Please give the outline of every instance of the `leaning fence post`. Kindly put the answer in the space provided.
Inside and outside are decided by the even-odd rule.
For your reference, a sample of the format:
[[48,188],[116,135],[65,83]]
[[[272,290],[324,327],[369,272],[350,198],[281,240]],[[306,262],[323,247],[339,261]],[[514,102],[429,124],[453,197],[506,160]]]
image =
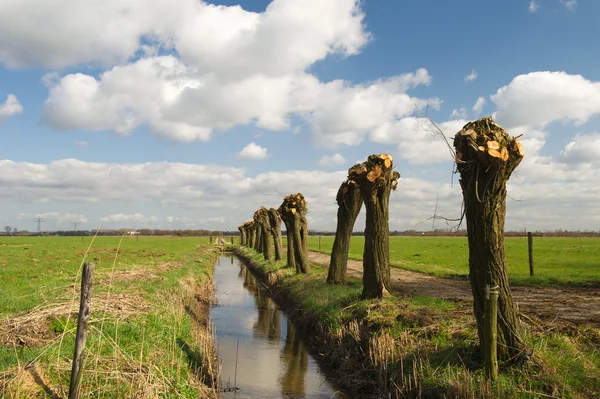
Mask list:
[[530,276],[534,276],[534,271],[533,252],[533,239],[532,232],[528,232],[528,250],[529,260]]
[[90,310],[90,306],[92,290],[92,282],[94,267],[94,263],[86,262],[83,267],[80,298],[80,307],[79,311],[74,354],[70,382],[68,399],[79,399],[79,390],[81,383],[83,371],[83,357],[86,340],[86,332]]
[[486,297],[484,303],[484,310],[485,314],[484,319],[485,323],[484,328],[484,366],[486,376],[493,381],[497,379],[498,375],[497,346],[497,309],[499,290],[498,286],[491,287],[486,284]]

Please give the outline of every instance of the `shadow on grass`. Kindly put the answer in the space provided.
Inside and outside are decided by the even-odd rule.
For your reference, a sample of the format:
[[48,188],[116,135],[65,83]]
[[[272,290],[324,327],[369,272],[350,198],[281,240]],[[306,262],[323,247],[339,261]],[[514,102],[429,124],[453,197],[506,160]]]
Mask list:
[[202,354],[194,350],[181,338],[177,338],[177,344],[180,348],[186,355],[186,359],[193,373],[199,378],[202,383],[211,388],[214,388],[214,382],[212,377],[205,366],[208,362],[202,355]]

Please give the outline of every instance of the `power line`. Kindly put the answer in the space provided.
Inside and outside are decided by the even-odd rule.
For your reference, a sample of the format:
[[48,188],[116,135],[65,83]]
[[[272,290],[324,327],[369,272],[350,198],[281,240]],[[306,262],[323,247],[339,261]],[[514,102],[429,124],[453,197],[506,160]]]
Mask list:
[[40,217],[36,217],[34,220],[36,223],[37,221],[37,229],[38,233],[41,233],[41,223],[45,222],[45,220],[44,219]]

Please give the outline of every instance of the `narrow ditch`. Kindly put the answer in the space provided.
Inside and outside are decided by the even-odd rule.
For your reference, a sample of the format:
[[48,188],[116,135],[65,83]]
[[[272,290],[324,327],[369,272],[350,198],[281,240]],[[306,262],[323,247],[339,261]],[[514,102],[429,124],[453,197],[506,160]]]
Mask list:
[[259,281],[235,255],[223,254],[216,261],[213,278],[218,304],[211,309],[211,319],[215,327],[219,357],[222,366],[221,373],[222,398],[348,398],[325,375],[314,358],[309,352],[306,339],[284,312],[280,310]]

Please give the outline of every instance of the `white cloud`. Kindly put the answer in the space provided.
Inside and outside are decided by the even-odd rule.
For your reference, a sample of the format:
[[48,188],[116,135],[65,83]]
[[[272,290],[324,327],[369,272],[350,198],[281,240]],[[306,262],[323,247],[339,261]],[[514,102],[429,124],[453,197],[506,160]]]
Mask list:
[[539,9],[541,4],[541,0],[532,0],[529,2],[529,6],[528,8],[530,13],[534,13]]
[[35,214],[27,213],[22,213],[18,215],[17,219],[23,219],[27,220],[35,218],[41,218],[47,222],[55,222],[60,224],[67,223],[87,223],[88,219],[85,215],[81,214],[70,213],[52,212],[46,212],[44,213],[39,213]]
[[554,121],[572,121],[579,125],[588,121],[593,115],[600,114],[600,82],[592,81],[586,79],[580,75],[571,75],[564,72],[535,72],[515,77],[510,84],[499,89],[495,94],[490,97],[497,107],[496,118],[500,124],[509,128],[520,126],[534,126],[543,127]]
[[465,107],[461,107],[459,110],[455,109],[451,112],[450,119],[453,120],[459,119],[464,120],[462,119],[467,119],[468,115],[467,110]]
[[254,160],[258,160],[267,158],[268,154],[268,150],[265,148],[260,146],[253,142],[251,142],[242,149],[237,155],[238,158]]
[[[247,176],[243,170],[226,166],[170,163],[120,164],[97,163],[69,160],[60,160],[45,164],[5,161],[0,161],[0,186],[3,196],[0,203],[15,202],[22,213],[41,202],[46,206],[77,208],[80,216],[86,215],[88,224],[100,222],[117,227],[150,225],[156,228],[162,226],[200,228],[233,229],[251,216],[259,206],[279,207],[283,195],[301,191],[307,198],[314,228],[334,230],[336,209],[335,196],[340,184],[346,177],[346,171],[327,172],[316,170],[297,170],[261,173],[255,176]],[[523,202],[508,201],[507,229],[532,228],[598,228],[594,221],[600,211],[597,199],[600,195],[600,169],[591,163],[567,163],[536,154],[531,141],[524,141],[526,156],[509,183],[509,194],[514,198],[523,197]],[[391,229],[407,230],[432,215],[436,196],[440,195],[438,214],[456,218],[460,212],[461,194],[458,184],[442,183],[424,180],[404,174],[390,200]],[[438,157],[451,160],[444,143],[438,147],[439,138],[420,140],[414,157]],[[90,217],[90,213],[97,213],[98,209],[121,208],[125,202],[128,208],[147,209],[154,207],[152,212],[111,213]],[[461,127],[459,120],[439,124],[453,134]],[[543,139],[543,132],[533,131],[530,135]],[[245,198],[231,207],[231,198]],[[359,219],[355,229],[361,231],[363,219]],[[21,219],[31,224],[32,216]]]
[[273,0],[262,13],[246,11],[239,6],[218,6],[195,0],[136,0],[125,3],[118,0],[98,1],[59,0],[51,3],[41,0],[3,0],[0,5],[0,62],[10,67],[42,67],[57,68],[85,64],[113,65],[125,62],[137,53],[154,54],[157,47],[173,48],[186,63],[193,64],[205,70],[218,71],[233,76],[261,73],[279,75],[301,70],[332,53],[355,55],[369,38],[362,24],[364,16],[357,0],[330,0],[325,3],[319,0]]
[[464,81],[466,82],[470,82],[475,80],[476,78],[477,80],[478,75],[475,70],[474,68],[472,71],[472,72],[464,77]]
[[101,222],[114,223],[141,223],[143,224],[154,223],[158,221],[158,218],[155,216],[146,216],[142,214],[138,213],[132,214],[126,214],[121,213],[117,214],[112,214],[108,216],[102,217],[100,219]]
[[12,94],[9,94],[4,104],[0,104],[0,124],[12,116],[17,114],[21,114],[23,111],[23,107],[19,102],[16,96]]
[[[426,118],[406,117],[395,121],[384,124],[374,131],[372,133],[370,137],[372,141],[382,143],[398,143],[398,149],[397,155],[400,159],[404,159],[413,164],[422,164],[443,162],[452,160],[448,147],[435,127]],[[454,136],[467,122],[468,120],[458,119],[440,123],[436,123],[438,128],[442,130],[443,134],[451,143]]]
[[76,145],[83,148],[89,147],[90,143],[84,140],[79,140],[75,142]]
[[593,133],[595,134],[583,135],[578,135],[570,142],[566,145],[564,151],[561,152],[560,159],[567,163],[589,163],[600,162],[600,133]]
[[472,108],[473,112],[474,112],[475,116],[479,116],[481,113],[483,109],[483,108],[486,104],[486,99],[483,97],[479,97],[476,101]]
[[345,158],[340,154],[338,153],[333,154],[335,155],[329,156],[326,155],[322,157],[317,161],[317,166],[322,167],[333,167],[345,164],[347,162]]
[[571,11],[573,11],[577,5],[578,4],[578,0],[559,0],[560,4],[564,6],[567,9]]

